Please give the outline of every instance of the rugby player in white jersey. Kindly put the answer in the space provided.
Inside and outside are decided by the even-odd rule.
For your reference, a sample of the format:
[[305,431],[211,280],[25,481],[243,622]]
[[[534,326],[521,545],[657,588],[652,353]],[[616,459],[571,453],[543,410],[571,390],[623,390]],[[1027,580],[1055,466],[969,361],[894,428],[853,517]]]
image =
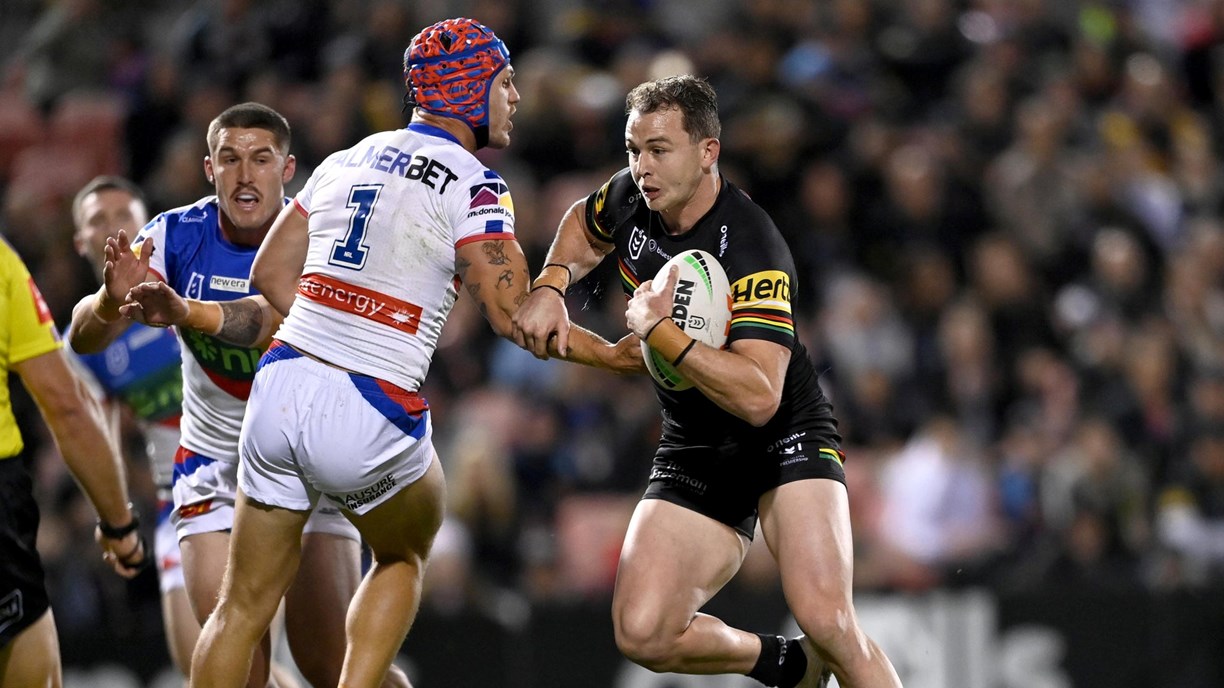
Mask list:
[[[281,209],[285,207],[284,184],[294,176],[295,160],[289,153],[291,132],[287,121],[277,112],[259,103],[243,103],[226,109],[211,122],[207,135],[209,154],[202,167],[217,194],[157,215],[130,244],[126,230],[106,239],[103,286],[75,307],[69,338],[78,354],[102,351],[128,329],[133,320],[122,318],[119,309],[133,285],[152,280],[191,296],[222,302],[221,308],[252,293],[248,277],[257,250]],[[221,585],[234,517],[239,435],[258,359],[267,344],[267,337],[253,337],[236,345],[229,331],[198,332],[179,329],[183,371],[183,409],[180,446],[174,457],[172,517],[181,546],[183,575],[193,611],[201,625],[214,608]],[[345,645],[344,617],[360,578],[360,542],[355,529],[333,505],[322,504],[306,529],[302,572],[286,596],[286,635],[297,665],[310,684],[334,686]],[[248,679],[252,687],[268,685],[270,640],[266,638]],[[407,686],[407,679],[397,670],[388,683]]]
[[[424,566],[444,512],[444,478],[433,448],[429,406],[418,394],[444,322],[463,285],[499,336],[512,337],[512,313],[527,296],[529,267],[515,238],[513,205],[504,180],[473,157],[478,147],[507,147],[518,97],[506,47],[489,29],[467,18],[435,23],[413,38],[404,58],[405,81],[415,110],[408,128],[376,134],[326,159],[275,223],[256,258],[251,277],[264,298],[243,299],[250,308],[241,314],[212,303],[182,300],[161,285],[135,287],[124,310],[134,317],[215,332],[241,318],[253,337],[280,313],[287,315],[257,373],[241,440],[240,490],[227,573],[218,607],[204,628],[192,662],[192,686],[239,686],[256,647],[298,565],[301,532],[311,508],[320,502],[341,506],[373,551],[373,563],[348,611],[348,649],[341,673],[341,686],[376,686],[399,649],[417,611]],[[644,370],[636,337],[628,336],[613,346],[587,331],[570,330],[567,359],[627,372]]]

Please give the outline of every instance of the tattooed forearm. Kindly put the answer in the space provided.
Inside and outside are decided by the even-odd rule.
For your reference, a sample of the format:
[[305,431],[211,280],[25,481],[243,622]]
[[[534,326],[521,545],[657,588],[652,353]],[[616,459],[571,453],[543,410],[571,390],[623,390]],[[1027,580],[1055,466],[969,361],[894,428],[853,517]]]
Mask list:
[[487,241],[482,243],[482,250],[488,258],[491,265],[503,265],[508,264],[510,260],[505,253],[503,241]]
[[264,317],[262,305],[258,302],[249,298],[219,303],[223,316],[223,322],[220,330],[216,336],[224,341],[241,346],[253,346],[258,342],[264,323]]

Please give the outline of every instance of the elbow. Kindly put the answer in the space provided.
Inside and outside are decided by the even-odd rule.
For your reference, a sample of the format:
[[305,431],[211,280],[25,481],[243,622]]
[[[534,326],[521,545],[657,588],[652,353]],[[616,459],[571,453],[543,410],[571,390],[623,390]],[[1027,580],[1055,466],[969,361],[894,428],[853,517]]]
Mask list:
[[744,420],[754,427],[763,427],[774,417],[780,404],[780,399],[773,395],[761,395],[755,398],[749,398],[738,415]]

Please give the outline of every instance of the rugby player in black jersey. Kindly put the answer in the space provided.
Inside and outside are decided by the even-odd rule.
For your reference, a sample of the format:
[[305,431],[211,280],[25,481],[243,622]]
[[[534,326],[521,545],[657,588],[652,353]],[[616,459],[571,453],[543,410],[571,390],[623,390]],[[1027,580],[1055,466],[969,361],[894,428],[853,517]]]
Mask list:
[[[655,385],[662,406],[663,430],[647,489],[631,520],[619,564],[612,607],[616,641],[625,656],[652,671],[697,674],[741,673],[781,688],[826,685],[830,671],[844,688],[901,686],[896,672],[880,648],[860,629],[852,601],[852,537],[838,428],[805,349],[795,336],[791,301],[797,279],[791,253],[768,215],[718,172],[720,126],[715,93],[703,79],[682,75],[640,84],[626,97],[628,167],[566,213],[530,296],[514,317],[520,341],[538,357],[567,352],[570,323],[562,295],[568,286],[614,252],[628,300],[627,326],[675,365],[695,387],[679,392]],[[785,597],[804,635],[794,639],[739,630],[699,611],[739,570],[759,518],[762,534],[779,566]],[[717,256],[732,285],[732,317],[727,344],[721,350],[693,341],[670,318],[675,271],[661,292],[651,291],[651,280],[670,257],[695,247]]]

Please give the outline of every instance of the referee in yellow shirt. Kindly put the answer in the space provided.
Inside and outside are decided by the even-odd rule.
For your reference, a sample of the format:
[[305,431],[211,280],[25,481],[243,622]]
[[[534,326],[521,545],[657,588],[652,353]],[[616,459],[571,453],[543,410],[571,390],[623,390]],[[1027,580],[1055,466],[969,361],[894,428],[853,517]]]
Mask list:
[[123,577],[133,577],[146,563],[145,547],[128,500],[124,471],[115,441],[107,434],[100,406],[69,367],[49,311],[22,260],[8,243],[0,241],[0,686],[7,688],[59,688],[62,684],[58,641],[44,583],[44,574],[35,544],[39,521],[31,474],[24,462],[16,458],[24,444],[13,414],[7,381],[10,370],[18,375],[36,402],[68,467],[100,515],[96,534],[105,558]]

